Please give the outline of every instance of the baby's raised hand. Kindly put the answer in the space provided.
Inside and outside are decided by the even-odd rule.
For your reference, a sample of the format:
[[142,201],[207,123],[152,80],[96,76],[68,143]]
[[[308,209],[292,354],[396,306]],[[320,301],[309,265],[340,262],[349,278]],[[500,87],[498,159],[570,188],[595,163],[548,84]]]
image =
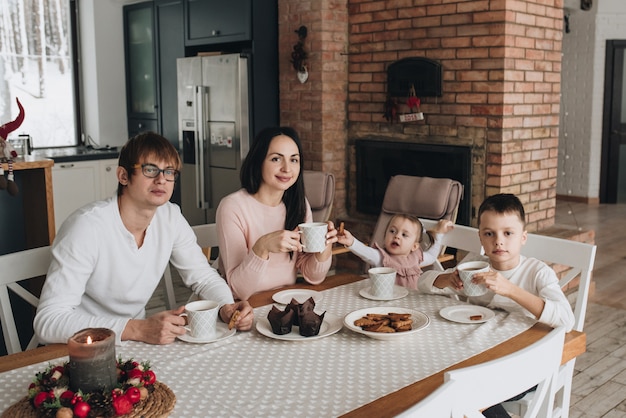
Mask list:
[[337,234],[337,242],[343,245],[348,247],[352,246],[354,242],[354,238],[352,234],[346,229],[344,228],[342,232]]
[[443,219],[438,222],[433,231],[433,232],[437,234],[441,233],[444,234],[448,232],[454,228],[454,224],[452,221],[448,220],[443,220]]

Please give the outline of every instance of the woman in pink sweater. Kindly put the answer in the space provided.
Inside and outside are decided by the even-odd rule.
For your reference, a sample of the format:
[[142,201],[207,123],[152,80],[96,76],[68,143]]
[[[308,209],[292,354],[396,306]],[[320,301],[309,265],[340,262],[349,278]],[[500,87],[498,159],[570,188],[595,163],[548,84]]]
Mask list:
[[295,284],[298,270],[307,282],[317,285],[323,281],[331,265],[331,245],[337,241],[337,232],[332,222],[328,222],[326,247],[321,253],[303,253],[297,224],[312,221],[311,207],[305,197],[304,182],[300,174],[303,160],[301,143],[294,129],[287,127],[270,127],[259,132],[242,166],[240,178],[243,188],[225,197],[218,206],[216,218],[220,252],[219,257],[219,270],[226,279],[235,297],[245,301],[254,293],[286,285]]

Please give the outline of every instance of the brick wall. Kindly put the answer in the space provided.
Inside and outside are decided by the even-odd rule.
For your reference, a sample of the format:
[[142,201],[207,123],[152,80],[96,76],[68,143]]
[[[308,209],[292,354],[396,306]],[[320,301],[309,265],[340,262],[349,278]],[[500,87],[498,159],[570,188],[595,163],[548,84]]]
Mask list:
[[[401,0],[389,1],[349,0],[345,2],[279,0],[281,68],[281,122],[297,127],[305,140],[310,167],[331,170],[338,178],[338,192],[335,204],[335,215],[360,216],[355,210],[355,182],[354,139],[372,137],[386,140],[471,146],[473,162],[471,206],[477,207],[486,195],[501,192],[516,193],[526,205],[530,231],[546,228],[554,223],[556,188],[562,27],[562,0],[465,0],[445,3],[439,0]],[[386,93],[386,67],[401,58],[422,56],[441,62],[443,69],[443,97],[421,98],[424,121],[407,123],[387,122],[383,116]],[[301,25],[308,26],[309,81],[300,86],[289,63],[289,55],[298,38],[293,32]],[[400,97],[400,112],[409,112]]]
[[[335,212],[343,213],[346,189],[346,171],[347,103],[348,58],[345,54],[348,38],[348,12],[346,0],[301,1],[297,0],[279,0],[279,55],[281,124],[293,126],[299,133],[303,144],[305,157],[304,168],[332,172],[336,179]],[[294,46],[298,41],[298,36],[295,32],[301,26],[307,26],[308,34],[303,44],[308,56],[306,63],[309,76],[305,83],[300,83],[297,77],[297,72],[291,64],[291,55]]]

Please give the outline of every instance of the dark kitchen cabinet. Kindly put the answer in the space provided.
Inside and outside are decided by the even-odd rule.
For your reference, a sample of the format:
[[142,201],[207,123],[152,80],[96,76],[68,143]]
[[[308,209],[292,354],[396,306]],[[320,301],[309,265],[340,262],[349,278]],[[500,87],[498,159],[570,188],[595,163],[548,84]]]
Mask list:
[[176,65],[176,59],[185,56],[184,45],[183,5],[182,0],[157,0],[124,6],[124,18],[126,67],[128,133],[130,137],[149,130],[158,132],[168,139],[178,148]]
[[158,102],[157,104],[158,87],[156,69],[153,7],[152,2],[128,5],[124,9],[125,61],[126,65],[127,105],[128,117],[138,119],[157,120]]
[[151,119],[135,118],[129,115],[128,120],[128,134],[129,138],[134,136],[142,132],[149,131],[159,131],[158,127],[158,123],[157,119]]
[[252,0],[185,0],[185,20],[186,24],[185,37],[185,45],[190,46],[247,41],[252,39]]
[[157,69],[159,81],[159,115],[160,123],[159,132],[173,144],[177,149],[179,148],[178,139],[177,80],[177,67],[176,60],[185,56],[183,13],[183,0],[158,0],[154,2],[155,8],[155,31],[157,35]]

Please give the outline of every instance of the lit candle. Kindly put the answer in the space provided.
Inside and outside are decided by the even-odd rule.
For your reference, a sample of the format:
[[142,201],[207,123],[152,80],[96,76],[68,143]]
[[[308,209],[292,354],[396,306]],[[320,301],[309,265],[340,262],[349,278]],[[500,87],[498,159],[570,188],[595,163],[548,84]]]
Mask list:
[[104,328],[90,328],[79,331],[68,340],[70,383],[70,388],[74,391],[81,390],[86,393],[101,389],[109,391],[115,387],[117,382],[117,371],[115,353],[115,334],[112,330]]

